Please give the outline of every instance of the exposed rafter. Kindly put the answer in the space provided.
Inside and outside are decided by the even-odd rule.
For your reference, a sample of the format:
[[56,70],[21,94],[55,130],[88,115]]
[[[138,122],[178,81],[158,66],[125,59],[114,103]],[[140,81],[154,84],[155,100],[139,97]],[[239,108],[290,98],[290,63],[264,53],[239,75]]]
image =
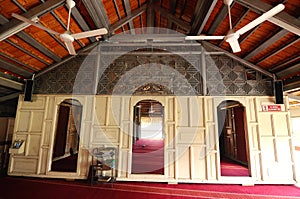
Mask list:
[[11,88],[17,91],[22,91],[23,89],[24,84],[19,82],[14,81],[0,76],[0,86],[5,86],[3,87]]
[[191,28],[190,34],[198,35],[201,34],[202,31],[213,9],[218,0],[207,0],[205,1],[198,1],[196,7],[194,15],[193,20],[194,21]]
[[152,7],[154,11],[159,12],[165,17],[169,20],[181,27],[183,29],[187,31],[188,32],[190,32],[191,28],[191,25],[188,23],[182,20],[177,18],[168,11],[165,9],[156,5],[153,5]]
[[[34,19],[34,18],[49,12],[54,9],[64,4],[66,2],[63,0],[51,0],[39,5],[39,6],[36,7],[31,9],[27,12],[23,14],[23,16],[29,19]],[[9,35],[15,33],[13,32],[12,32],[14,28],[20,26],[24,26],[28,24],[26,23],[16,19],[13,19],[9,22],[0,27],[0,39],[2,35]]]
[[[153,27],[154,25],[154,17],[155,17],[153,8],[152,4],[153,6],[153,0],[148,0],[147,5],[147,27]],[[149,28],[146,30],[150,30]]]
[[295,73],[299,72],[300,64],[300,63],[299,63],[295,65],[287,68],[283,70],[280,70],[282,71],[276,73],[276,76],[279,78],[287,77],[291,75],[291,74],[295,74]]
[[12,64],[1,59],[0,60],[0,68],[4,69],[5,70],[10,71],[19,75],[26,77],[30,77],[32,74],[32,73],[22,68]]
[[110,29],[109,27],[109,32],[113,32],[125,24],[142,14],[142,13],[146,11],[147,7],[147,4],[144,4],[144,5],[131,12],[131,15],[129,15],[123,18],[117,22],[111,25]]
[[[285,12],[281,12],[267,20],[291,32],[300,36],[300,19],[298,19],[290,15]],[[273,8],[273,6],[258,0],[235,0],[238,2],[244,5],[251,7],[251,8],[261,12],[262,13],[264,13]]]
[[208,35],[212,35],[217,29],[223,21],[227,15],[228,14],[228,10],[226,6],[224,5],[223,4],[221,11],[220,10],[216,18],[212,24],[207,32]]
[[300,38],[297,39],[292,42],[285,45],[279,50],[274,50],[271,52],[269,54],[258,61],[255,63],[257,64],[261,63],[266,60],[278,53],[280,51],[282,51],[290,47],[294,44],[298,43],[300,40]]
[[[125,7],[125,10],[126,16],[131,16],[131,11],[130,4],[128,0],[123,0],[123,3]],[[129,29],[130,27],[131,34],[135,34],[134,27],[132,20],[130,20],[129,23]]]
[[[85,21],[76,7],[75,7],[73,8],[72,9],[72,15],[80,26],[81,27],[83,31],[89,31],[90,29],[88,25]],[[93,37],[89,37],[88,39],[92,42],[94,42],[97,40]]]
[[288,31],[284,29],[282,30],[276,34],[266,41],[262,43],[258,46],[251,52],[246,56],[243,58],[249,61],[250,59],[259,53],[263,50],[267,48],[274,43],[279,39],[281,38],[288,33]]
[[40,51],[49,57],[57,62],[61,61],[60,57],[59,57],[55,54],[40,43],[34,39],[29,35],[23,31],[20,32],[16,34],[16,35],[21,38],[29,44],[33,46]]

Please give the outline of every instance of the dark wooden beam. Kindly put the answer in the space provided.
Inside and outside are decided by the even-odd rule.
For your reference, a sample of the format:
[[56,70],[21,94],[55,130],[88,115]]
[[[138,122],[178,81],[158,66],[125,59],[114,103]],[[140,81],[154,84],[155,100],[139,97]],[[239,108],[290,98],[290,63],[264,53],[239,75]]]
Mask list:
[[16,34],[16,35],[21,38],[29,44],[43,53],[50,58],[57,62],[61,61],[60,57],[59,57],[51,51],[36,40],[34,39],[29,35],[23,31],[20,32]]
[[0,103],[3,102],[13,99],[18,98],[20,94],[20,92],[15,92],[17,93],[13,93],[2,97],[0,97]]
[[[295,34],[300,36],[300,19],[298,19],[294,17],[283,11],[272,17],[269,19],[267,20]],[[247,6],[251,9],[255,10],[261,14],[264,13],[273,8],[273,6],[259,0],[235,0],[245,6]]]
[[8,88],[13,89],[17,91],[22,91],[23,89],[24,84],[16,81],[14,81],[10,79],[5,78],[0,76],[0,86],[3,86]]
[[146,11],[147,7],[147,4],[144,4],[144,5],[137,9],[131,12],[131,15],[129,15],[125,17],[113,24],[111,26],[109,29],[109,32],[113,32],[125,24],[142,14],[142,13]]
[[[125,9],[126,16],[131,16],[131,9],[130,5],[129,0],[123,0],[123,2]],[[131,33],[131,34],[135,34],[133,22],[131,19],[129,22],[129,26]]]
[[275,49],[271,52],[269,52],[269,54],[258,61],[255,63],[258,64],[266,60],[267,59],[268,59],[279,52],[284,50],[299,42],[300,40],[300,38],[297,39],[292,42],[287,44],[283,47],[279,49]]
[[39,71],[37,69],[30,66],[14,58],[13,58],[8,55],[4,54],[5,53],[0,52],[0,56],[2,56],[9,60],[11,60],[11,61],[16,63],[19,64],[19,65],[32,70],[35,71]]
[[169,20],[170,20],[188,32],[190,32],[191,28],[191,25],[188,23],[180,19],[179,19],[173,15],[167,10],[161,7],[154,5],[152,6],[154,11],[159,12],[165,17]]
[[[73,8],[72,9],[72,15],[75,19],[82,29],[84,31],[89,31],[90,29],[88,25],[80,13],[76,7],[75,7]],[[93,37],[89,37],[88,39],[92,42],[96,42],[96,39]]]
[[252,51],[246,56],[245,55],[244,59],[249,61],[250,59],[259,53],[263,50],[267,48],[271,45],[273,44],[281,38],[288,33],[288,31],[284,29],[282,30],[273,36],[269,39],[259,45]]
[[[228,14],[228,10],[226,6],[224,5],[223,5],[220,11],[217,15],[215,19],[210,27],[207,32],[208,35],[213,35],[223,21],[227,15]],[[227,26],[229,27],[229,25]],[[227,29],[229,30],[229,28]]]
[[[154,27],[154,23],[155,15],[153,8],[153,0],[148,0],[147,5],[147,27]],[[147,32],[148,31],[151,29],[147,28]],[[149,31],[148,33],[150,33]]]
[[294,74],[299,73],[300,63],[299,63],[297,64],[296,64],[292,66],[280,71],[276,73],[276,76],[279,78],[287,77],[291,75],[296,75]]
[[3,25],[9,22],[9,20],[1,14],[0,15],[0,25]]
[[[50,0],[52,1],[47,1],[44,3],[31,9],[27,12],[23,14],[23,16],[31,20],[39,16],[49,12],[64,4],[65,2],[65,0]],[[2,38],[2,40],[9,35],[15,34],[17,32],[23,29],[21,28],[24,27],[28,26],[29,25],[25,22],[13,18],[7,23],[0,27],[0,38]]]
[[197,35],[201,34],[202,31],[210,15],[218,0],[206,0],[204,1],[198,1],[196,7],[195,11],[192,22],[193,21],[190,33],[192,35]]
[[46,65],[51,65],[43,59],[35,55],[29,51],[19,46],[8,39],[7,38],[6,42],[18,49],[32,57],[45,64]]
[[33,73],[26,70],[21,67],[16,66],[12,64],[1,59],[0,60],[0,68],[1,68],[8,71],[18,74],[18,75],[26,77],[26,78],[31,77],[31,76]]
[[291,65],[290,64],[300,60],[300,57],[298,56],[296,57],[295,57],[287,61],[286,61],[283,63],[279,65],[275,66],[268,70],[271,72],[273,72],[287,65]]

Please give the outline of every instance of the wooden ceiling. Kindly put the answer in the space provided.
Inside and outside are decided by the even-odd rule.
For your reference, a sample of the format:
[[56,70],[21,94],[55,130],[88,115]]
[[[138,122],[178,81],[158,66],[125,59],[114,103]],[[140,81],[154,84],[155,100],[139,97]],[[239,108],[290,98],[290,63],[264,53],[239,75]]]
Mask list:
[[[130,30],[132,34],[140,34],[139,28],[156,27],[171,29],[186,35],[226,35],[229,29],[229,22],[227,9],[222,0],[75,0],[76,5],[72,10],[70,32],[75,33],[105,27],[110,32],[98,41],[95,37],[77,40],[73,42],[77,53],[90,49],[103,40],[107,40],[114,35]],[[66,29],[68,16],[68,9],[64,0],[0,0],[0,102],[14,98],[23,90],[24,80],[56,66],[75,57],[69,55],[67,50],[60,38],[36,27],[30,26],[12,17],[11,13],[18,13],[29,19],[38,20],[39,24],[63,34]],[[232,21],[234,29],[239,29],[262,14],[280,3],[285,4],[285,10],[242,35],[239,39],[242,51],[238,53],[233,54],[228,43],[221,40],[202,42],[216,50],[221,51],[229,56],[257,69],[264,71],[271,76],[284,80],[284,90],[297,89],[300,85],[300,36],[300,0],[235,0],[231,6]]]

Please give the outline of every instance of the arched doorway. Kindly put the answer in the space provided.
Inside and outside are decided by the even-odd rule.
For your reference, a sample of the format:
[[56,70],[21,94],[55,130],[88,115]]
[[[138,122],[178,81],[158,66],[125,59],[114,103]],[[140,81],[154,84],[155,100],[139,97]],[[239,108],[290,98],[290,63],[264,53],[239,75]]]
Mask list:
[[132,165],[131,174],[164,174],[164,112],[164,108],[160,102],[153,100],[142,100],[137,103],[134,107],[134,122],[133,135],[132,158]]
[[67,99],[60,103],[58,110],[57,123],[54,140],[53,150],[52,157],[51,171],[72,172],[77,172],[77,167],[79,147],[80,128],[81,124],[82,110],[82,106],[80,102],[76,100],[71,99]]
[[245,107],[240,103],[236,101],[228,100],[221,103],[218,107],[219,144],[220,156],[221,172],[221,176],[250,176],[250,170],[248,148],[247,140],[246,115]]

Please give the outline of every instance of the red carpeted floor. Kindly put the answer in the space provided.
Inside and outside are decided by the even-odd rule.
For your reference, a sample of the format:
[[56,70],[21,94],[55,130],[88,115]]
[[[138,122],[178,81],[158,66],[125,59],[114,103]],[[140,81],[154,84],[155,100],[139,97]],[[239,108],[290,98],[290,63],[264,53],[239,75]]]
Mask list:
[[249,176],[249,172],[248,167],[235,162],[228,159],[223,158],[220,162],[221,166],[221,176]]
[[246,187],[239,185],[196,184],[187,184],[169,185],[165,183],[159,183],[117,182],[113,184],[96,184],[92,186],[86,181],[69,181],[53,179],[21,178],[22,177],[4,177],[0,179],[0,198],[3,199],[55,199],[71,198],[82,199],[110,199],[108,198],[131,199],[139,198],[148,199],[152,198],[163,199],[187,199],[191,198],[214,199],[224,198],[233,199],[300,199],[300,189],[291,185],[258,185]]
[[132,173],[135,174],[145,173],[148,174],[164,174],[164,140],[162,139],[140,139],[133,145],[132,154]]

